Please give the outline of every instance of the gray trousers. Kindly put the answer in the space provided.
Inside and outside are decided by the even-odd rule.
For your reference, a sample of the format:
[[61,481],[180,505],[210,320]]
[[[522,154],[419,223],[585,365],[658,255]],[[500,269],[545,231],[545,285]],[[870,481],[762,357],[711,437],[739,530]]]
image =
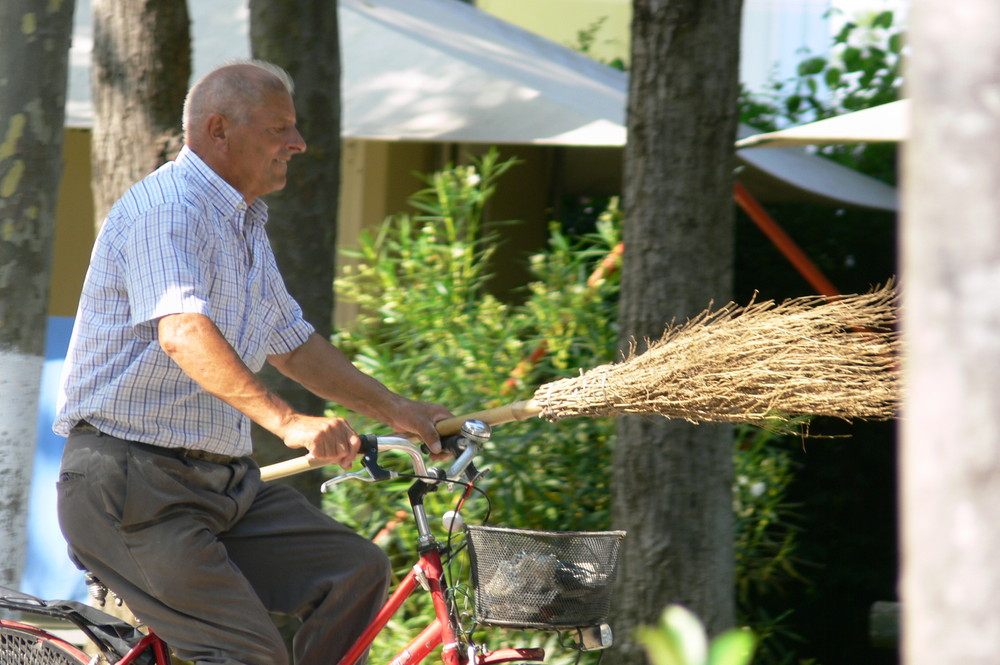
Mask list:
[[292,646],[297,665],[335,664],[384,602],[391,572],[388,559],[378,547],[312,506],[300,493],[286,486],[262,484],[258,466],[248,457],[229,464],[217,464],[174,455],[98,433],[72,433],[65,448],[58,487],[58,509],[61,528],[77,560],[124,600],[133,613],[165,640],[178,657],[204,665],[285,665],[288,661],[284,644],[268,611],[295,615],[303,621]]

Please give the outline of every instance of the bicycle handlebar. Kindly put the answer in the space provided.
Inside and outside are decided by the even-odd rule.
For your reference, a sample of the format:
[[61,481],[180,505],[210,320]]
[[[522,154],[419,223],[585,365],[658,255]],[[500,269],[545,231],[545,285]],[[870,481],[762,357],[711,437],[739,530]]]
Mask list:
[[378,453],[386,451],[397,451],[405,453],[409,458],[412,469],[412,475],[433,483],[460,481],[468,468],[473,476],[478,473],[472,464],[472,460],[479,450],[478,446],[461,436],[443,437],[442,442],[443,447],[454,455],[455,460],[448,470],[427,467],[424,457],[426,449],[403,437],[362,435],[362,470],[339,475],[324,482],[320,491],[325,492],[335,485],[348,480],[358,480],[364,482],[376,482],[396,478],[403,474],[383,468],[378,462]]
[[[436,471],[427,468],[423,455],[427,452],[426,448],[403,437],[362,435],[361,454],[364,470],[341,475],[323,484],[324,491],[331,485],[350,479],[372,482],[389,479],[398,475],[379,466],[377,460],[379,451],[392,450],[404,452],[409,456],[414,475],[431,478]],[[456,460],[440,480],[445,481],[458,481],[467,469],[475,470],[471,460],[480,448],[475,444],[484,442],[490,438],[490,429],[487,423],[477,420],[464,420],[461,425],[461,433],[441,437],[442,449],[453,454]],[[261,468],[261,478],[265,482],[330,464],[326,461],[311,459],[303,456]]]
[[[524,420],[537,416],[540,412],[540,408],[534,400],[521,400],[502,406],[480,411],[462,416],[457,416],[440,421],[435,425],[441,437],[458,434],[464,424],[470,421],[480,421],[487,425],[492,425]],[[300,473],[328,465],[328,462],[303,456],[261,467],[261,478],[265,482]]]

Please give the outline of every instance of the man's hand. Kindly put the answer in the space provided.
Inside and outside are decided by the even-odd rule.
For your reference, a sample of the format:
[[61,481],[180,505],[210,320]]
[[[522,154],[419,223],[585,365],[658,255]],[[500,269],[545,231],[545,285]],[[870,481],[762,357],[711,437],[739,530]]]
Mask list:
[[452,417],[451,412],[442,406],[435,404],[414,401],[406,398],[400,398],[399,402],[393,412],[393,417],[384,421],[402,435],[412,439],[416,439],[427,444],[431,451],[431,459],[441,461],[450,457],[450,453],[442,452],[439,434],[435,425],[439,421]]
[[347,421],[339,418],[315,417],[296,413],[285,426],[283,440],[288,448],[304,448],[308,450],[307,457],[339,465],[346,470],[350,469],[360,450],[361,440]]

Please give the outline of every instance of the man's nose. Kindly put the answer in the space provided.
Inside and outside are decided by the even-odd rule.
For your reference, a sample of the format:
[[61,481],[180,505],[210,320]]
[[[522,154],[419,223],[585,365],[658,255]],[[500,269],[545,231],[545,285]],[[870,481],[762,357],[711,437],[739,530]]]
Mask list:
[[289,143],[289,149],[293,152],[297,152],[301,153],[306,151],[307,145],[304,139],[297,128],[293,128]]

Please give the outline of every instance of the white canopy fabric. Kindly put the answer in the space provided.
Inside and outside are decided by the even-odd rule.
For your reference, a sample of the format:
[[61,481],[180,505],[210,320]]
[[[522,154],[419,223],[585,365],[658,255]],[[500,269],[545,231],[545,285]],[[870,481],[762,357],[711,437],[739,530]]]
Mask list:
[[344,136],[358,138],[485,143],[525,143],[620,146],[625,142],[626,75],[590,58],[455,0],[340,0],[340,12],[344,59]]
[[[797,147],[744,148],[736,152],[739,167],[738,177],[758,198],[774,201],[799,201],[806,199],[833,205],[845,205],[884,211],[898,211],[898,194],[896,189],[880,181]],[[749,132],[749,127],[741,127],[741,133]]]
[[[454,142],[624,146],[627,78],[623,73],[456,0],[339,0],[342,64],[342,135],[347,138]],[[250,57],[247,0],[213,0],[209,2],[190,2],[195,79],[226,60]],[[90,100],[90,0],[78,0],[73,48],[67,124],[88,127],[94,122]]]
[[[627,74],[456,0],[339,0],[343,81],[343,134],[346,138],[504,144],[542,144],[572,146],[624,146],[626,139]],[[742,150],[737,155],[749,182],[763,182],[781,198],[816,198],[836,204],[893,210],[897,207],[894,188],[798,149],[785,153]],[[247,0],[214,0],[191,4],[195,78],[222,61],[249,56]],[[78,0],[66,123],[80,127],[92,124],[89,83],[90,0]],[[741,136],[753,131],[742,126]]]
[[909,99],[894,102],[777,131],[757,134],[740,139],[736,144],[738,149],[761,147],[782,147],[812,145],[850,144],[872,142],[902,142],[909,136]]

